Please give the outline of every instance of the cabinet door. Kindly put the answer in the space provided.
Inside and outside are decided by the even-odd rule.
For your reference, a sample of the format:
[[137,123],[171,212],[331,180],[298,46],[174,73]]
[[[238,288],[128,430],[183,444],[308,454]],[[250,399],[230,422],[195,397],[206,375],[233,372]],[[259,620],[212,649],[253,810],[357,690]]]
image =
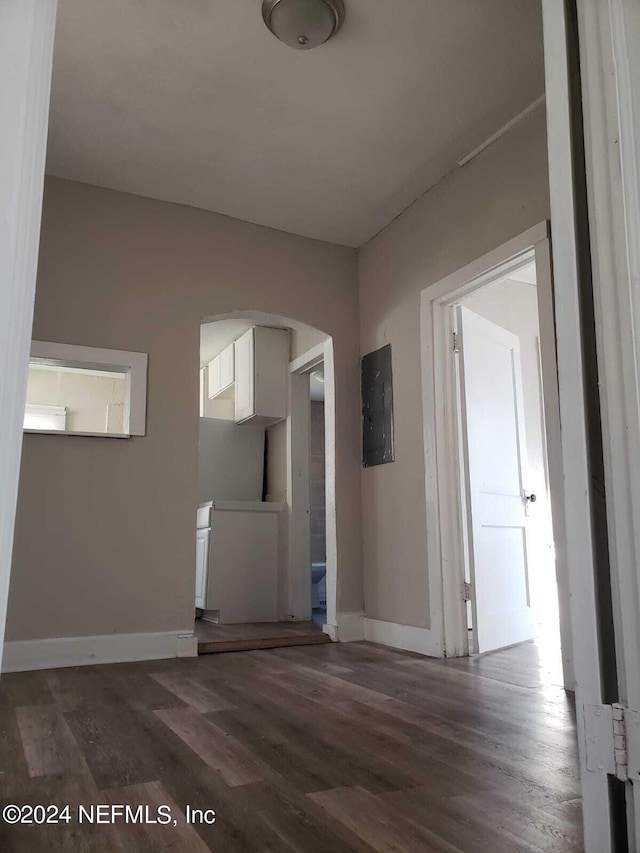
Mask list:
[[221,361],[220,356],[216,356],[208,365],[208,395],[210,399],[215,397],[221,392]]
[[195,597],[195,605],[197,608],[206,609],[206,592],[208,569],[208,563],[209,541],[210,529],[197,529],[196,542],[196,574]]
[[254,347],[255,382],[254,401],[254,415],[263,419],[278,420],[287,416],[288,398],[288,389],[289,335],[287,330],[259,326],[254,329],[255,338]]
[[230,344],[220,355],[220,389],[224,390],[232,385],[235,380],[235,372],[234,365],[235,361],[234,348],[234,344]]
[[250,329],[235,342],[235,366],[236,378],[235,401],[235,420],[238,422],[246,419],[254,414],[254,330]]
[[205,417],[205,405],[206,373],[206,369],[201,367],[199,375],[199,413],[200,417]]

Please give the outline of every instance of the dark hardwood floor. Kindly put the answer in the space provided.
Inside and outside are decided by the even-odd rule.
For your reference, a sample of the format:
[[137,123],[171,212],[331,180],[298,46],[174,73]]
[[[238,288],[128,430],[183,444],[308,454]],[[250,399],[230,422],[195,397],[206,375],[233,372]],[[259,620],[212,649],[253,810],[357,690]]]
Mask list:
[[[502,853],[583,850],[572,703],[538,659],[534,644],[469,660],[435,661],[363,643],[321,645],[173,660],[4,675],[0,681],[0,805],[70,804],[72,819],[69,824],[10,826],[0,820],[0,850],[33,853],[44,851],[197,851],[294,853],[405,853]],[[148,806],[152,818],[159,806],[169,806],[177,825],[124,823],[93,825],[76,821],[77,807],[97,806]],[[185,806],[217,812],[213,825],[186,824]]]
[[198,618],[195,623],[195,631],[198,641],[198,654],[208,654],[279,648],[292,646],[313,645],[332,642],[330,637],[322,632],[321,627],[313,621],[297,622],[281,622],[234,624],[215,624]]

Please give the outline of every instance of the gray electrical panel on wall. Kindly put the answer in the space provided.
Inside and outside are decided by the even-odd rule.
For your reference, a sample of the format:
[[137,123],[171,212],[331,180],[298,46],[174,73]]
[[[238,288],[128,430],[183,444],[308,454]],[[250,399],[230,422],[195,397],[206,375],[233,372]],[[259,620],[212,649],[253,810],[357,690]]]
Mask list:
[[393,430],[393,404],[391,346],[387,345],[362,357],[361,369],[362,422],[363,426],[363,468],[394,461]]

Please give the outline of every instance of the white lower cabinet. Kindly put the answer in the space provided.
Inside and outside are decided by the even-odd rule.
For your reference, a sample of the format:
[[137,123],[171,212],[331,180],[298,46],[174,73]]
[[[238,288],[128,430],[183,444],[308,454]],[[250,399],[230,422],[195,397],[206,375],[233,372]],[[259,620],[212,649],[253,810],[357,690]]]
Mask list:
[[206,592],[207,586],[210,528],[197,529],[196,538],[196,574],[195,597],[195,608],[206,609]]
[[279,503],[216,501],[211,521],[211,543],[210,566],[206,597],[207,610],[218,610],[221,624],[273,622],[278,620],[278,595],[280,571],[280,521],[283,505]]

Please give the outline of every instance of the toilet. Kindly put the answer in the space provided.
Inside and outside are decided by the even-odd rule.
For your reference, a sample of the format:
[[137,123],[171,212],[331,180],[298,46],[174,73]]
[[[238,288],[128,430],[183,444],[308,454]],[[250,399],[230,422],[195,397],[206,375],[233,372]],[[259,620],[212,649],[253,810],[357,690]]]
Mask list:
[[319,562],[311,564],[311,603],[312,609],[324,606],[326,602],[326,562]]

